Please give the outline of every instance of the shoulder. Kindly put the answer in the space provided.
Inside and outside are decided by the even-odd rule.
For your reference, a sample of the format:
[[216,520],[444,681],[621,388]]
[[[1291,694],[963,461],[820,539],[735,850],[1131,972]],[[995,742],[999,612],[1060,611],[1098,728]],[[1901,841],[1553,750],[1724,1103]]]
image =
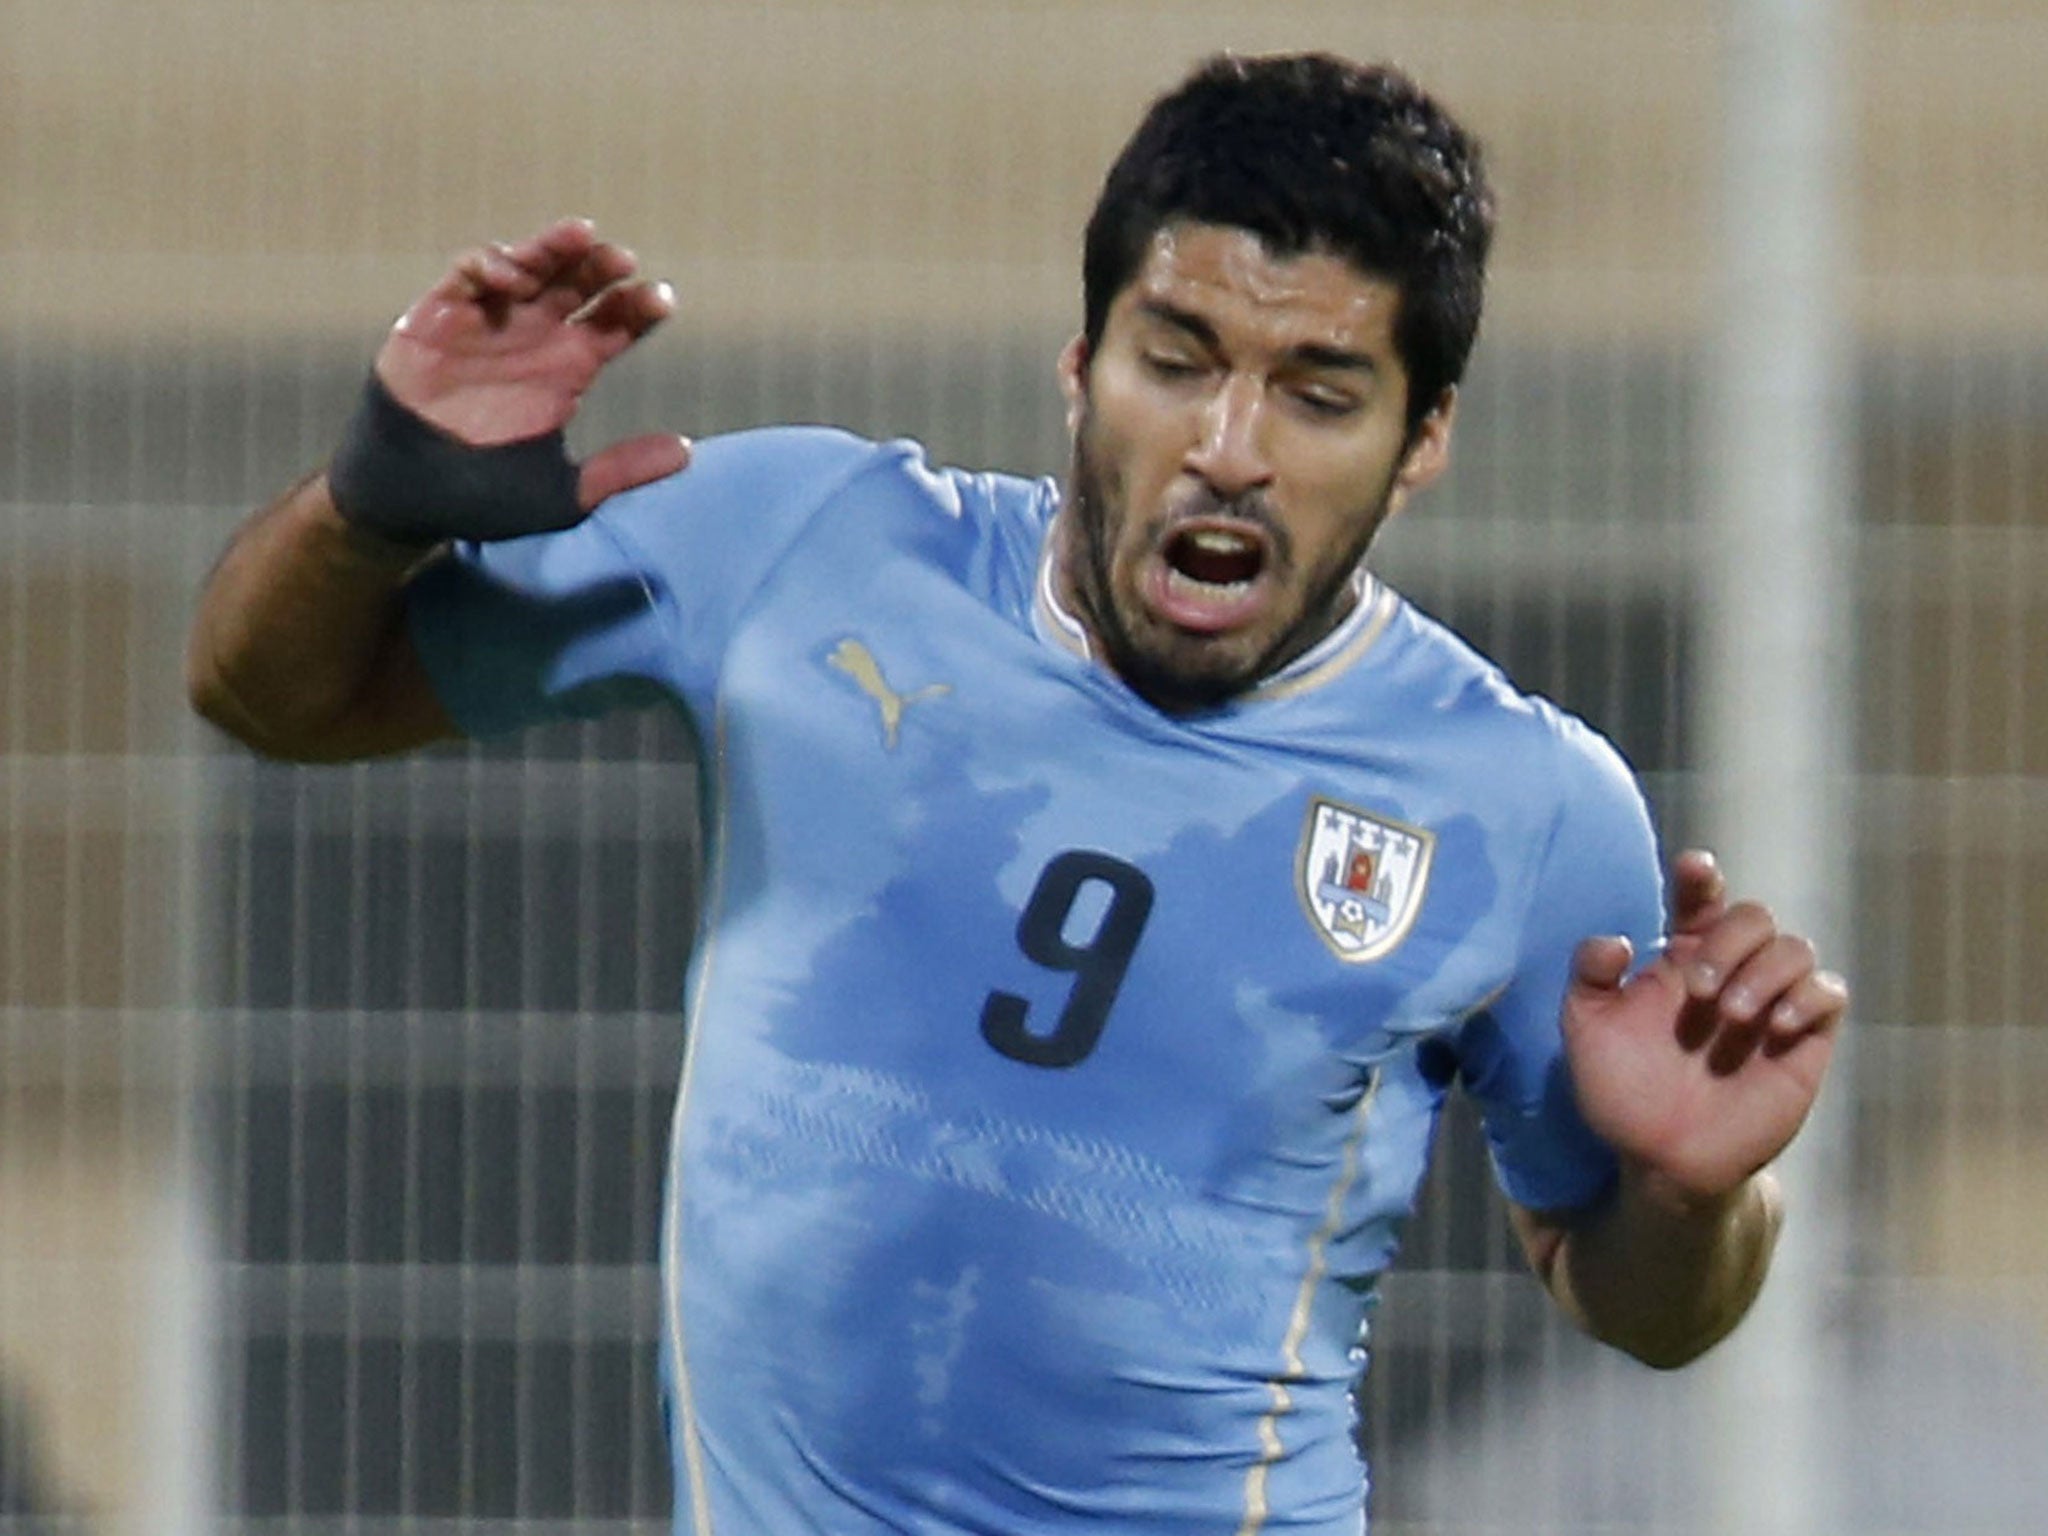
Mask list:
[[1033,483],[1010,475],[965,471],[934,464],[925,446],[911,439],[873,440],[833,426],[790,425],[756,428],[705,438],[694,445],[690,464],[676,474],[610,499],[594,519],[624,538],[644,546],[668,538],[702,518],[738,519],[754,542],[793,536],[817,514],[829,510],[834,519],[872,515],[1006,522],[1028,516],[1035,500]]
[[1544,698],[1529,698],[1544,750],[1544,830],[1529,893],[1531,931],[1571,946],[1590,933],[1624,933],[1645,956],[1661,932],[1663,920],[1661,857],[1652,811],[1636,773],[1617,746],[1590,724]]
[[1534,717],[1549,747],[1561,797],[1567,805],[1596,808],[1633,817],[1643,814],[1643,796],[1638,776],[1618,746],[1607,736],[1580,717],[1539,696],[1528,696]]
[[1387,669],[1398,675],[1399,719],[1436,743],[1430,760],[1458,781],[1463,803],[1485,807],[1481,814],[1521,855],[1526,880],[1547,886],[1622,878],[1633,887],[1646,867],[1654,873],[1657,861],[1651,813],[1637,775],[1617,745],[1589,722],[1554,701],[1518,686],[1504,671],[1447,626],[1404,601],[1391,626]]
[[679,472],[608,499],[596,512],[596,520],[611,527],[636,531],[704,509],[759,513],[785,506],[815,506],[886,458],[892,448],[913,449],[915,445],[882,445],[834,427],[774,426],[710,436],[694,443],[689,464]]
[[1439,720],[1446,729],[1483,739],[1492,745],[1489,760],[1501,777],[1527,781],[1533,776],[1545,789],[1629,800],[1639,796],[1633,771],[1612,741],[1583,718],[1544,696],[1521,688],[1499,665],[1451,628],[1401,597],[1389,629],[1389,654],[1384,669],[1393,672],[1411,710]]

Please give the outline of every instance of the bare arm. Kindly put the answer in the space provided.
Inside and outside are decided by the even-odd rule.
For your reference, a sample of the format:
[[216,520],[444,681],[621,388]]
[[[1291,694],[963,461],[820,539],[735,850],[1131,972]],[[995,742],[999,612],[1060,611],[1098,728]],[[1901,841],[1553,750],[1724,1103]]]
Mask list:
[[1530,1265],[1566,1314],[1586,1332],[1652,1366],[1671,1369],[1690,1362],[1727,1335],[1745,1315],[1761,1290],[1782,1220],[1782,1196],[1775,1175],[1764,1170],[1721,1199],[1694,1202],[1651,1187],[1649,1177],[1630,1171],[1604,1204],[1581,1218],[1563,1219],[1513,1207],[1510,1214]]
[[335,510],[323,474],[303,480],[243,525],[216,566],[204,591],[187,650],[187,687],[196,711],[258,753],[294,761],[333,762],[402,752],[454,734],[406,633],[402,602],[403,584],[433,553],[383,541],[348,526]]
[[1615,1148],[1622,1171],[1609,1199],[1589,1212],[1560,1216],[1515,1209],[1512,1217],[1531,1265],[1564,1310],[1587,1331],[1656,1367],[1682,1366],[1725,1336],[1742,1319],[1762,1287],[1783,1215],[1782,1192],[1768,1166],[1796,1134],[1815,1100],[1849,1001],[1842,978],[1818,968],[1808,941],[1779,930],[1770,912],[1752,901],[1729,905],[1720,872],[1708,855],[1688,852],[1675,863],[1672,932],[1664,953],[1631,978],[1626,941],[1596,938],[1581,946],[1562,1021],[1573,1080],[1587,1123]]
[[376,356],[375,380],[332,471],[303,480],[243,525],[210,578],[191,634],[187,663],[188,694],[199,713],[263,754],[301,761],[340,761],[400,752],[454,734],[407,633],[402,595],[407,582],[448,540],[504,538],[569,526],[616,492],[676,471],[687,462],[687,443],[671,434],[627,439],[571,466],[558,435],[601,370],[667,316],[673,303],[665,285],[638,281],[632,253],[598,238],[586,222],[566,219],[517,244],[470,250],[400,318]]

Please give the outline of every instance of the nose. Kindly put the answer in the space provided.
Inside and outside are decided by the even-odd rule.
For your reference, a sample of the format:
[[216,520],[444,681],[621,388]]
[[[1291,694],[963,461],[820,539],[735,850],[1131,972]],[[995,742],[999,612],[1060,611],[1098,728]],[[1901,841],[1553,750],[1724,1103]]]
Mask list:
[[1272,471],[1263,446],[1264,391],[1258,379],[1230,374],[1204,402],[1195,442],[1187,458],[1187,468],[1206,482],[1220,497],[1233,497],[1268,483]]

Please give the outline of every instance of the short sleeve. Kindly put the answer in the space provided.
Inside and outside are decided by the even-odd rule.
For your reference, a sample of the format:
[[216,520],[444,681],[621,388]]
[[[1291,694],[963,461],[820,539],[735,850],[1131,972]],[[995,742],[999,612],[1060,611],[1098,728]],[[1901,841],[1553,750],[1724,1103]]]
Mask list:
[[1600,1198],[1615,1177],[1615,1158],[1581,1118],[1565,1060],[1560,1019],[1576,949],[1589,936],[1623,935],[1633,943],[1639,966],[1661,945],[1664,917],[1660,858],[1647,807],[1629,768],[1610,744],[1570,717],[1562,717],[1559,805],[1529,888],[1516,970],[1508,986],[1485,1011],[1467,1022],[1459,1037],[1460,1078],[1479,1106],[1500,1187],[1510,1200],[1530,1210],[1557,1211],[1581,1208]]
[[581,524],[560,532],[484,544],[464,543],[413,582],[406,601],[409,630],[443,706],[464,734],[485,737],[548,719],[588,715],[670,699],[695,712],[705,707],[730,634],[750,599],[820,506],[880,453],[876,445],[830,428],[775,428],[708,439],[696,446],[690,466],[675,475],[611,499]]

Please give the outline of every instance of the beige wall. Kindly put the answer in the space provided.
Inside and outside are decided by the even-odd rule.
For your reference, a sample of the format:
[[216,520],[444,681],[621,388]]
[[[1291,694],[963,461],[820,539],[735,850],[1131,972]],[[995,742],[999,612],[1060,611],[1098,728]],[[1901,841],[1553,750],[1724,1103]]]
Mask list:
[[[1698,319],[1711,213],[1718,35],[1705,0],[1212,3],[1208,0],[974,0],[576,0],[0,0],[0,327],[194,334],[359,328],[380,321],[457,247],[575,209],[598,217],[680,282],[694,325],[1068,325],[1078,230],[1103,163],[1148,96],[1204,51],[1317,45],[1408,62],[1489,138],[1507,203],[1494,323],[1613,336],[1620,327],[1660,332]],[[1873,329],[1924,336],[2022,326],[2048,334],[2047,98],[2035,69],[2048,54],[2048,10],[2024,0],[1841,0],[1859,241],[1852,302]]]

